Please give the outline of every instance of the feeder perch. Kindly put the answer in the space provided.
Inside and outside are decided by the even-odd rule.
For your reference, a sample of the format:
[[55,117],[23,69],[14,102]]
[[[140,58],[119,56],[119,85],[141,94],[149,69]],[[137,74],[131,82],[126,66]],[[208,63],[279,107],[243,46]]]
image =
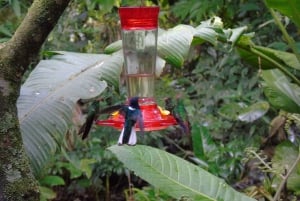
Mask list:
[[[167,111],[160,108],[156,103],[154,96],[154,91],[155,73],[157,53],[157,40],[159,7],[155,6],[156,7],[120,7],[119,10],[122,32],[122,41],[124,60],[124,71],[126,79],[128,98],[138,96],[139,98],[139,103],[143,117],[144,123],[144,130],[148,131],[165,129],[169,126],[176,125],[176,121],[172,115]],[[124,117],[117,112],[111,114],[107,120],[98,120],[96,124],[103,126],[108,126],[113,127],[119,130],[123,129]],[[136,127],[137,131],[139,129],[137,125]]]

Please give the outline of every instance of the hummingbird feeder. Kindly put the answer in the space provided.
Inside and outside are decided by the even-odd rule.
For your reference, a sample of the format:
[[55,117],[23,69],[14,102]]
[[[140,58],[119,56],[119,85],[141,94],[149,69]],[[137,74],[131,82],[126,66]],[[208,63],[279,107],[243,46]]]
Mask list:
[[[159,6],[145,7],[141,7],[120,7],[119,10],[122,32],[122,41],[124,60],[124,71],[126,79],[127,92],[129,98],[137,96],[139,99],[139,104],[142,112],[144,123],[144,131],[160,130],[177,124],[173,116],[167,111],[158,106],[154,98],[154,91],[155,73],[157,54],[158,15],[159,11]],[[110,126],[120,130],[123,128],[124,121],[124,117],[117,112],[111,114],[107,120],[98,120],[96,124],[103,126]]]

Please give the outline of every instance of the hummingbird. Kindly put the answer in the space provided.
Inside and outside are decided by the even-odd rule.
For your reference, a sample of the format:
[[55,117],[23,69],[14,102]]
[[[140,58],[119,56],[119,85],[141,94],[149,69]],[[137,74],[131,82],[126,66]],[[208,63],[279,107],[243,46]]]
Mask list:
[[87,110],[88,111],[87,116],[85,123],[81,126],[79,130],[78,135],[81,135],[82,133],[82,140],[83,140],[87,137],[92,126],[94,121],[98,118],[100,114],[99,115],[100,107],[100,101],[96,100],[90,104],[90,105]]
[[175,104],[173,99],[169,97],[165,99],[165,109],[169,111],[174,118],[185,134],[190,134],[191,130],[191,126],[189,120],[189,118],[182,99],[178,97],[176,99],[176,104]]
[[138,97],[134,97],[129,100],[129,105],[124,106],[120,109],[120,113],[125,117],[124,125],[118,140],[118,145],[128,144],[129,145],[135,145],[137,141],[135,126],[136,123],[138,123],[140,128],[141,132],[144,132],[144,123],[141,110],[138,102],[139,98]]
[[[114,106],[109,106],[103,109],[100,109],[100,102],[102,99],[100,98],[93,101],[92,102],[87,109],[87,115],[85,123],[81,126],[78,132],[78,136],[82,134],[82,140],[86,139],[94,122],[96,121],[101,114],[105,114],[110,113],[119,109],[123,106],[123,104],[113,105]],[[85,104],[80,102],[82,102],[82,100],[81,100],[79,100],[79,104]]]

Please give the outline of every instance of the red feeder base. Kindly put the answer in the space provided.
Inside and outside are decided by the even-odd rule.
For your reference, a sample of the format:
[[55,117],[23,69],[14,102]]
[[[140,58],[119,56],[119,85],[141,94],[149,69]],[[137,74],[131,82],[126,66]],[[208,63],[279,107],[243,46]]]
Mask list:
[[[177,123],[175,119],[168,111],[164,110],[161,109],[153,100],[151,104],[144,104],[142,103],[149,102],[149,99],[145,100],[146,99],[141,99],[139,102],[143,117],[144,123],[144,130],[146,131],[161,130],[166,128],[170,126],[177,125]],[[121,114],[117,113],[112,113],[110,117],[106,120],[98,120],[97,119],[96,124],[102,126],[108,126],[116,128],[114,129],[122,130],[124,122],[124,118]],[[136,130],[139,130],[138,124],[136,124]]]

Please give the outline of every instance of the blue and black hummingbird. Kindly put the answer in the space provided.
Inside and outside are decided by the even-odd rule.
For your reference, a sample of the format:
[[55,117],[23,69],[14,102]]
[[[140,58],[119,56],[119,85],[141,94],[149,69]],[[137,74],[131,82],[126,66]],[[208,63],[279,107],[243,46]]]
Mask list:
[[125,122],[124,120],[124,125],[118,140],[118,145],[128,144],[129,145],[135,145],[137,141],[135,126],[136,123],[138,123],[141,132],[143,133],[144,131],[144,123],[142,113],[138,102],[140,98],[136,97],[130,98],[129,105],[124,106],[120,109],[120,113],[124,116]]

